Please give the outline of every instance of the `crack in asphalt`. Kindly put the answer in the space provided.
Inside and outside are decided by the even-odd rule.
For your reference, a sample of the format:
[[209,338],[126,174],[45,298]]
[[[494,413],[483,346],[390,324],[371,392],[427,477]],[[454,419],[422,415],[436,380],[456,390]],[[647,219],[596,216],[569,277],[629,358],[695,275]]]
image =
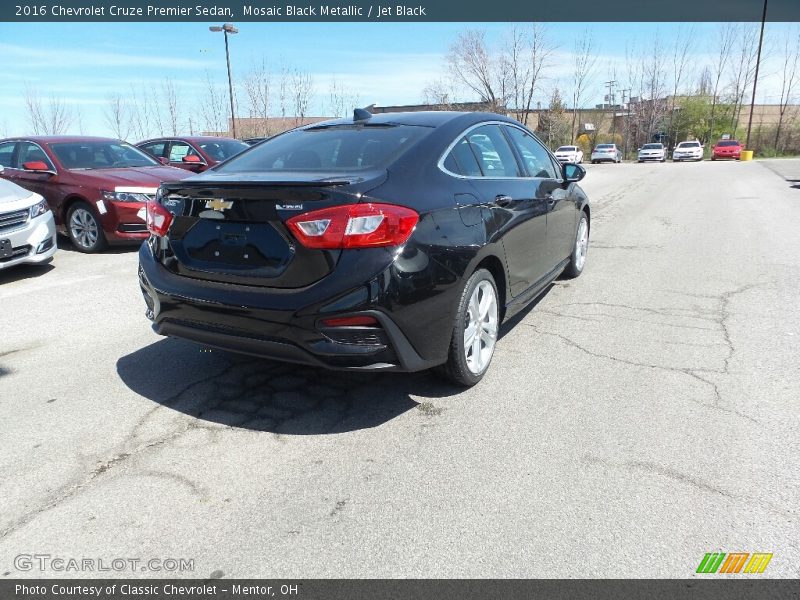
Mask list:
[[[713,404],[689,399],[699,405],[737,416],[759,426],[763,425],[752,416],[727,406],[717,382],[700,375],[710,373],[725,376],[730,375],[730,365],[736,351],[729,324],[731,318],[730,303],[735,296],[767,284],[759,283],[750,283],[715,296],[701,295],[706,299],[711,299],[717,302],[718,306],[713,312],[709,310],[707,316],[698,315],[699,309],[658,309],[603,302],[584,302],[566,303],[555,307],[582,306],[599,306],[639,311],[662,316],[699,319],[715,323],[717,328],[694,327],[661,322],[645,321],[603,313],[602,317],[612,317],[655,325],[663,325],[714,331],[722,333],[723,342],[714,345],[725,346],[727,351],[720,369],[711,369],[699,367],[674,367],[631,360],[588,349],[567,335],[543,329],[536,324],[521,322],[540,334],[557,338],[566,344],[588,355],[630,366],[660,370],[686,375],[709,387],[713,393]],[[591,320],[586,318],[540,308],[538,312],[564,317]],[[676,314],[670,310],[689,311],[695,315]],[[681,341],[672,343],[680,345]]]
[[[164,445],[169,441],[181,436],[189,429],[195,428],[187,422],[184,428],[167,433],[161,438],[126,451],[118,451],[106,460],[94,460],[95,466],[87,471],[82,477],[74,478],[61,486],[40,506],[21,515],[0,531],[0,540],[4,539],[16,531],[30,523],[40,515],[53,509],[82,492],[103,475],[149,450]],[[186,385],[179,391],[165,401],[167,405],[196,385],[206,382],[223,375],[237,365],[233,364],[221,372],[215,373]],[[133,431],[157,411],[160,406],[156,406],[137,422],[131,434],[124,439],[118,448],[127,446],[129,441],[134,437]]]
[[629,460],[621,462],[615,462],[608,459],[584,453],[582,457],[583,462],[590,464],[598,464],[611,469],[643,471],[648,474],[659,476],[694,488],[698,490],[717,495],[738,502],[745,502],[751,505],[759,506],[776,515],[793,520],[795,516],[792,511],[786,510],[763,498],[749,495],[733,493],[697,477],[680,471],[672,467],[645,460]]
[[[286,442],[281,435],[290,420],[306,418],[313,419],[320,432],[333,431],[355,413],[368,418],[370,413],[360,406],[356,412],[356,397],[361,390],[370,389],[376,375],[339,373],[309,369],[299,373],[296,366],[252,359],[234,361],[200,379],[192,381],[167,398],[154,400],[157,404],[145,412],[133,425],[124,439],[99,457],[82,457],[82,465],[77,468],[79,473],[48,495],[44,502],[13,520],[0,531],[1,541],[42,515],[85,491],[99,480],[114,476],[121,467],[157,449],[170,446],[188,433],[200,430],[210,433],[213,444],[220,433],[233,431],[257,434],[267,431],[273,431],[273,439],[279,443]],[[207,496],[205,488],[185,475],[152,469],[125,474],[143,477],[149,476],[176,481],[201,499]],[[164,428],[151,433],[147,428],[164,408],[175,410],[174,419],[157,422],[156,428]],[[443,411],[429,403],[419,410],[427,417],[437,416]],[[394,402],[394,408],[406,410],[400,402]],[[379,417],[381,408],[375,408]]]

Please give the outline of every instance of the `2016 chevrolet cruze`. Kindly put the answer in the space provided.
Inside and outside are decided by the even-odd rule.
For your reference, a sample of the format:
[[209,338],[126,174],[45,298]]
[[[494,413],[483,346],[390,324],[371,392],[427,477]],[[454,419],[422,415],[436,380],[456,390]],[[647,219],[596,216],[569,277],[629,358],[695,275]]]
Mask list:
[[375,114],[356,109],[353,119],[323,122],[281,134],[196,177],[163,185],[148,206],[149,237],[140,250],[140,283],[155,331],[210,346],[274,359],[340,369],[414,371],[439,366],[442,373],[458,384],[473,385],[483,377],[490,363],[502,320],[527,304],[563,272],[574,278],[583,271],[588,247],[590,211],[586,195],[576,183],[586,172],[576,164],[562,164],[521,124],[504,116],[482,113],[427,112]]

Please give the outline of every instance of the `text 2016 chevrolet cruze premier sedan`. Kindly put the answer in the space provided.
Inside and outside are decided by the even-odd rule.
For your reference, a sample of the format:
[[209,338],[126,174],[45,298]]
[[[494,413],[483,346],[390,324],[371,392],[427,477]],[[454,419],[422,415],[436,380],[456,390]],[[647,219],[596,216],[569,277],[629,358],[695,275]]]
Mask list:
[[148,226],[152,234],[140,251],[140,282],[155,331],[215,347],[281,360],[341,369],[415,371],[437,366],[454,382],[469,386],[481,380],[491,361],[501,321],[533,299],[562,271],[573,278],[583,271],[588,247],[590,212],[586,195],[576,183],[585,173],[577,164],[562,165],[526,128],[506,117],[483,113],[418,112],[372,115],[357,110],[353,119],[319,123],[279,135],[194,178],[162,185],[155,201],[148,202]]

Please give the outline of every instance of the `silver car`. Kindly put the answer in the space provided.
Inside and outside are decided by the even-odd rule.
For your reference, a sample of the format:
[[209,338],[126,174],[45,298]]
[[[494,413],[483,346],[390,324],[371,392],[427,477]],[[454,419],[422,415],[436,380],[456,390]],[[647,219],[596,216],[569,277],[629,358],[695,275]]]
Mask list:
[[33,193],[7,180],[0,178],[0,270],[20,264],[39,264],[49,262],[57,250],[56,239],[56,230],[53,215],[46,201],[39,194]]
[[659,143],[646,143],[639,149],[637,159],[639,163],[650,160],[654,161],[665,162],[667,155],[667,151],[663,144]]
[[598,144],[591,153],[591,161],[594,165],[599,162],[609,162],[620,163],[622,159],[622,153],[616,145],[617,144],[610,143],[606,144]]

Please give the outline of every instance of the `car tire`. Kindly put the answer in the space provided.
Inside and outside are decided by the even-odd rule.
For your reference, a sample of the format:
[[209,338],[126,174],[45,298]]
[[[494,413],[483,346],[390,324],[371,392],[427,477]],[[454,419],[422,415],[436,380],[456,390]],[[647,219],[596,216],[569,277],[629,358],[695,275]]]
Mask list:
[[68,209],[66,223],[67,233],[75,249],[84,253],[97,253],[106,247],[107,243],[102,227],[93,209],[85,202],[77,202]]
[[[499,297],[494,279],[491,273],[485,269],[479,269],[468,279],[459,301],[448,354],[447,362],[438,368],[440,375],[459,386],[470,387],[478,383],[484,376],[491,362],[500,326],[500,314]],[[478,311],[486,298],[486,313],[482,316]],[[472,326],[472,336],[467,332]],[[468,337],[473,341],[469,344]]]
[[565,277],[571,279],[580,276],[585,266],[586,257],[588,252],[589,236],[589,220],[586,212],[581,212],[580,220],[577,228],[575,240],[569,262],[563,273]]

